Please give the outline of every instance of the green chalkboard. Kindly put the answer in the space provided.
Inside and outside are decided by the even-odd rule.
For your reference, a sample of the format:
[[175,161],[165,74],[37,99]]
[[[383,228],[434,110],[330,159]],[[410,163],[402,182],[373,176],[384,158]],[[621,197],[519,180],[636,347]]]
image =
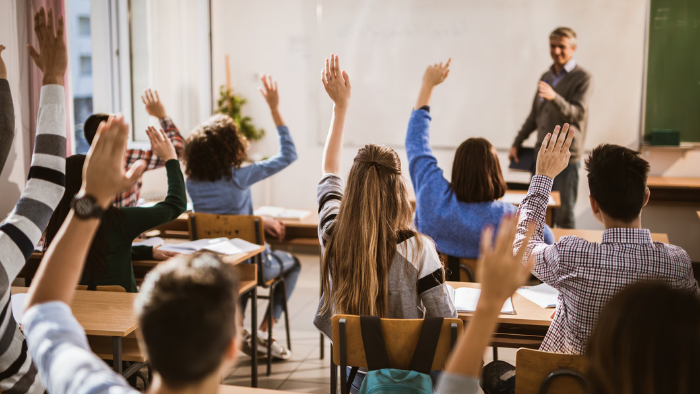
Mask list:
[[681,131],[681,142],[700,142],[700,0],[651,0],[650,4],[648,49],[644,133],[645,141],[649,141],[652,129],[676,129]]

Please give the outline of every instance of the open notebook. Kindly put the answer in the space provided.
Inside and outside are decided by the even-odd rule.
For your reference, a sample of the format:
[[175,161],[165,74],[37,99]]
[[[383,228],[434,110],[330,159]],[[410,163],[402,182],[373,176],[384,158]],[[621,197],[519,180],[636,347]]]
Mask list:
[[[456,289],[449,285],[447,285],[448,292],[455,305],[457,312],[475,312],[480,296],[481,290],[467,287],[463,287]],[[509,297],[504,304],[500,314],[515,314],[511,298]]]
[[302,220],[310,215],[310,211],[292,209],[288,209],[280,207],[264,206],[255,210],[254,213],[257,216],[270,216],[275,219],[284,220]]
[[169,251],[184,254],[191,254],[200,251],[207,251],[224,255],[231,255],[253,251],[258,249],[259,245],[254,244],[238,238],[230,239],[223,237],[222,238],[204,239],[182,243],[174,244],[170,244],[166,243],[158,249],[165,251]]
[[527,288],[522,288],[517,290],[517,293],[543,308],[555,308],[558,300],[559,292],[555,289],[545,283],[539,285]]

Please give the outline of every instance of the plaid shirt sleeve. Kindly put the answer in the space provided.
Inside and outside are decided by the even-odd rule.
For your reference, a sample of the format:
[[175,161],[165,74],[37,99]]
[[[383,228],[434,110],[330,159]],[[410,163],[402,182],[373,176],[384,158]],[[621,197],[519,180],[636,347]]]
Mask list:
[[561,261],[557,245],[547,245],[544,240],[546,211],[553,182],[551,178],[540,175],[536,175],[532,178],[528,193],[519,206],[519,217],[514,245],[514,253],[518,252],[524,241],[529,227],[534,224],[535,231],[522,261],[526,262],[533,254],[535,259],[535,266],[532,272],[537,278],[550,285],[554,286],[558,278],[559,265]]
[[[153,150],[133,149],[128,149],[126,153],[126,170],[138,160],[144,160],[146,163],[146,171],[152,170],[163,167],[165,165],[164,161],[154,154]],[[165,133],[172,143],[179,158],[184,147],[183,139],[178,129],[169,117],[166,117],[160,120],[161,126]]]

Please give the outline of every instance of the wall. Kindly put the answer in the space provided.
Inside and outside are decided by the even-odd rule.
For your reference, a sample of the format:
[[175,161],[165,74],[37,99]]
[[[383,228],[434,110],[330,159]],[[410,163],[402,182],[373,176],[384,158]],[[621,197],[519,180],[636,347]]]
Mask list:
[[[257,89],[260,84],[258,78],[261,72],[270,73],[279,80],[281,101],[280,108],[296,144],[299,158],[288,170],[254,187],[255,203],[312,209],[316,208],[315,191],[321,172],[322,146],[316,141],[317,129],[327,129],[329,123],[317,121],[321,100],[328,101],[327,97],[319,97],[316,89],[310,87],[309,80],[316,81],[324,59],[316,56],[313,38],[316,34],[316,2],[309,0],[268,0],[255,2],[223,0],[212,0],[213,14],[212,26],[213,32],[213,79],[215,88],[226,83],[225,56],[231,56],[231,76],[233,89],[250,100],[245,109],[257,125],[264,127],[268,132],[268,137],[252,147],[252,151],[267,156],[275,154],[278,146],[269,112]],[[693,207],[680,208],[651,206],[643,210],[643,224],[654,232],[667,232],[671,242],[684,247],[695,261],[700,261],[700,222]],[[681,176],[699,176],[700,152],[694,151],[686,154],[662,152],[651,152],[648,157],[654,175]],[[578,227],[588,229],[602,229],[602,225],[595,221],[590,211],[585,169],[580,172],[579,196],[576,211]],[[435,150],[438,162],[446,174],[450,174],[454,150]],[[354,147],[344,149],[343,166],[345,175],[358,148]],[[527,174],[505,172],[506,180],[527,182]],[[404,174],[408,174],[405,151],[398,148],[403,164]],[[500,151],[502,167],[507,168],[506,152]],[[421,80],[407,82],[415,85],[417,94]],[[603,86],[597,88],[597,95],[606,94]],[[548,58],[548,53],[543,53],[542,58]],[[352,103],[349,116],[353,116]]]

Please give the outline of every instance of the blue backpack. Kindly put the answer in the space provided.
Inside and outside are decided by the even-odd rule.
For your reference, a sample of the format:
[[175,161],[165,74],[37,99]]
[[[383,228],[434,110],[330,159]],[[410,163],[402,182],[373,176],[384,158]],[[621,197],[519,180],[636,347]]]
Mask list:
[[[366,375],[358,394],[408,393],[423,394],[433,394],[432,380],[429,375],[440,335],[443,321],[443,317],[430,317],[424,319],[420,337],[409,366],[409,370],[401,370],[391,368],[382,332],[380,317],[370,316],[361,316],[360,321],[364,348],[369,371]],[[352,382],[358,368],[353,368],[348,383]]]

